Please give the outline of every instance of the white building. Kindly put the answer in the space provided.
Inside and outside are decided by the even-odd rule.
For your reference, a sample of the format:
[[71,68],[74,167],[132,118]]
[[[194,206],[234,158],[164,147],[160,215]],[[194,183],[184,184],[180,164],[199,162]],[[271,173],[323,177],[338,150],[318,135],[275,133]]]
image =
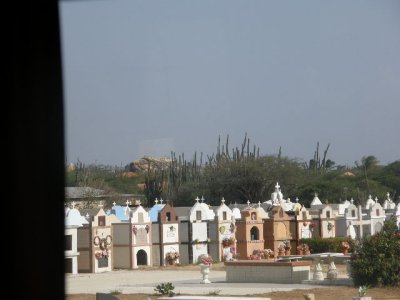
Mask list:
[[65,211],[65,272],[67,273],[78,274],[78,255],[80,254],[77,249],[78,249],[77,236],[77,229],[85,224],[88,224],[88,222],[80,213],[75,207],[75,202],[72,202],[72,207],[71,209],[67,207]]

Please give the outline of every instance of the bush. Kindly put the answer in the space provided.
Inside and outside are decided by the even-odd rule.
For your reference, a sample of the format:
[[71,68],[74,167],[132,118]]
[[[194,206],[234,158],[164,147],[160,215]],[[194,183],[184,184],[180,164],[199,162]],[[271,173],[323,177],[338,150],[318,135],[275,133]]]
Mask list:
[[306,238],[300,239],[299,243],[302,244],[308,244],[310,249],[311,254],[312,253],[337,252],[342,252],[342,242],[347,242],[351,245],[349,251],[352,252],[352,246],[353,242],[350,238],[344,237],[336,237],[334,238]]
[[167,295],[172,296],[174,295],[173,289],[174,290],[175,287],[169,282],[165,283],[162,283],[156,286],[157,287],[153,290],[163,295]]
[[351,273],[355,286],[363,285],[380,286],[400,286],[400,232],[397,227],[394,219],[393,218],[385,222],[382,231],[372,236],[363,238],[359,244],[354,246],[355,248],[350,260]]

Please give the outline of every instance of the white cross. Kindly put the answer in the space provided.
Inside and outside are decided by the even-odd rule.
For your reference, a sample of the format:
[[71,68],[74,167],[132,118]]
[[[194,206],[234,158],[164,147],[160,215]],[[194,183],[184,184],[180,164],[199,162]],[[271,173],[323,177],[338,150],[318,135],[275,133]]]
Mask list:
[[137,203],[140,207],[141,203],[140,199],[135,202]]
[[352,197],[350,201],[352,205],[354,202],[353,198]]
[[378,202],[378,198],[376,196],[375,198],[375,202],[377,203]]
[[247,201],[248,207],[250,207],[249,203],[250,205],[250,201],[249,200]]
[[281,187],[280,186],[278,182],[277,183],[275,187],[277,190]]
[[162,197],[160,200],[160,204],[162,205],[163,201]]
[[104,205],[103,206],[102,201],[100,201],[100,205],[99,203],[98,207],[102,208]]
[[86,217],[87,220],[89,218],[89,214],[87,213],[85,217]]
[[157,206],[158,203],[158,199],[156,198],[154,202],[155,202]]
[[126,204],[128,207],[129,204],[129,200],[126,200]]
[[116,202],[114,200],[113,205],[114,206],[116,206]]
[[222,197],[221,202],[223,205],[225,201],[224,197]]
[[76,204],[75,201],[72,201],[71,206],[72,204],[72,208],[74,208]]
[[386,196],[387,194],[387,199],[390,200],[390,193],[388,191],[387,193]]
[[296,202],[297,204],[299,202],[299,198],[297,196],[295,200]]
[[261,202],[259,200],[258,204],[259,208],[261,206]]
[[199,199],[200,201],[199,197],[196,197],[195,201],[198,203]]
[[204,200],[204,196],[202,196],[201,201],[204,202],[205,198]]

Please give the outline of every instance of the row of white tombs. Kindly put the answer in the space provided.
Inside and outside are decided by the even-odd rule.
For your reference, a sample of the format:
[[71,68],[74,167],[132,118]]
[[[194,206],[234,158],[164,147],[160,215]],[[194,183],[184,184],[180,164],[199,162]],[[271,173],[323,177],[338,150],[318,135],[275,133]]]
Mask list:
[[316,194],[309,209],[297,202],[293,203],[288,199],[284,200],[278,184],[270,200],[263,203],[226,205],[223,198],[220,206],[211,207],[202,200],[197,198],[193,207],[173,207],[168,203],[156,199],[154,207],[146,209],[138,202],[133,205],[128,201],[123,205],[116,205],[106,212],[100,204],[97,210],[78,210],[73,203],[65,212],[65,273],[94,273],[122,269],[134,269],[140,266],[162,266],[173,263],[188,264],[195,264],[201,255],[210,254],[215,262],[234,259],[248,259],[255,250],[271,249],[276,255],[282,243],[290,243],[293,253],[302,238],[319,237],[323,238],[338,237],[351,237],[355,239],[374,234],[382,229],[384,223],[389,217],[394,217],[400,227],[400,203],[396,205],[388,195],[383,205],[370,197],[364,207],[354,205],[352,200],[339,204],[322,204]]

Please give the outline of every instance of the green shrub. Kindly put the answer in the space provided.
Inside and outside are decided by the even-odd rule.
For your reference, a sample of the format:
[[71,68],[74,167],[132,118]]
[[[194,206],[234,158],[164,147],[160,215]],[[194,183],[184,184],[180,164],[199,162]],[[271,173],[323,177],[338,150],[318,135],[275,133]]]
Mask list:
[[299,243],[302,244],[308,244],[311,253],[315,253],[336,252],[342,252],[341,245],[342,242],[349,242],[350,246],[350,252],[352,252],[352,246],[353,242],[350,238],[346,237],[337,237],[333,238],[306,238],[300,239]]
[[174,291],[174,287],[175,288],[172,283],[168,282],[166,283],[162,283],[156,286],[156,288],[154,290],[162,295],[166,295],[173,296],[174,294],[173,289]]
[[117,289],[113,290],[112,290],[108,293],[111,295],[120,295],[122,293],[121,290]]
[[400,232],[397,227],[394,219],[393,218],[385,222],[382,231],[372,236],[363,238],[358,245],[355,245],[354,253],[352,254],[350,263],[351,269],[351,276],[356,286],[362,285],[381,286],[400,286]]

